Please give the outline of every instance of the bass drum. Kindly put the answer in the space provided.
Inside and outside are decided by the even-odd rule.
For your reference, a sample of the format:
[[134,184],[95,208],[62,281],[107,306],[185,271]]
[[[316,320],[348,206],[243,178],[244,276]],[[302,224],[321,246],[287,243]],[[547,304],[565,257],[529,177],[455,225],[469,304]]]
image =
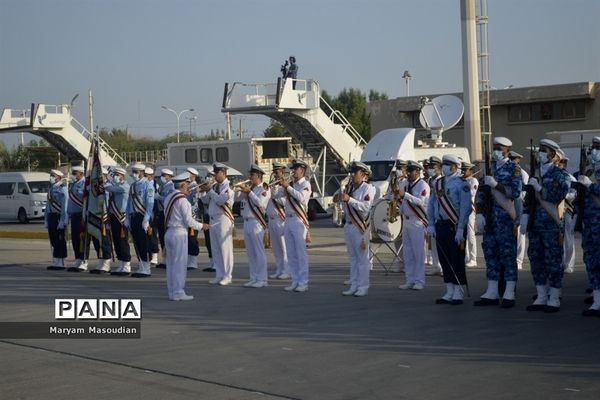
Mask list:
[[372,236],[371,242],[394,242],[400,237],[402,229],[402,218],[399,214],[393,222],[389,220],[389,207],[393,206],[393,204],[398,204],[385,199],[379,199],[372,206],[370,213]]

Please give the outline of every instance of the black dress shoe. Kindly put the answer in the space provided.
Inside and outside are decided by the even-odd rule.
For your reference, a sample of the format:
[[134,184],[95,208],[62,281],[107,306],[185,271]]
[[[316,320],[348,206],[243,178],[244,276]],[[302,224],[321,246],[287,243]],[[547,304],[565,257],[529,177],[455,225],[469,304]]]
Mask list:
[[56,270],[56,271],[60,270],[64,270],[67,268],[60,266],[49,266],[48,265],[47,270]]
[[461,305],[463,304],[463,300],[456,299],[452,299],[454,300],[451,300],[450,304],[453,305]]
[[593,304],[594,301],[593,296],[589,296],[584,299],[584,304],[591,304],[589,305]]
[[587,309],[582,312],[582,316],[587,316],[600,317],[600,310],[592,309]]
[[108,273],[110,271],[101,270],[97,269],[93,269],[88,272],[91,274],[95,274],[99,275]]
[[500,302],[499,299],[495,299],[483,298],[483,297],[479,300],[474,302],[473,305],[476,306],[495,306],[499,305]]
[[209,267],[202,269],[203,272],[216,272],[215,268]]
[[160,263],[156,265],[156,268],[162,269],[166,269],[166,264],[164,263]]
[[81,272],[81,270],[79,268],[75,267],[71,267],[67,269],[67,272]]
[[585,292],[587,294],[591,294],[593,292],[592,288],[587,288]]
[[530,304],[532,305],[528,305],[526,308],[527,311],[542,311],[545,309],[546,305],[538,304]]
[[109,275],[114,276],[128,276],[132,273],[128,272],[124,272],[114,271],[109,273],[111,274]]
[[138,278],[144,278],[149,277],[152,275],[146,274],[137,273],[133,273],[132,272],[131,277]]
[[515,300],[513,300],[503,299],[500,305],[501,308],[511,308],[515,306]]
[[443,298],[440,298],[435,300],[435,304],[451,304],[451,301],[449,300],[447,300]]
[[555,313],[559,311],[560,307],[558,307],[546,305],[544,309],[544,313]]

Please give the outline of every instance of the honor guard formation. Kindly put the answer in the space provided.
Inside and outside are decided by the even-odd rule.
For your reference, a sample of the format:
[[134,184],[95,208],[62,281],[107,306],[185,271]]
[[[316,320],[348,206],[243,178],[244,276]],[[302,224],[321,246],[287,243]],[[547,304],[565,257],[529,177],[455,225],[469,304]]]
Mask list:
[[[452,154],[422,160],[396,161],[388,178],[389,189],[377,200],[375,187],[369,183],[370,166],[357,160],[346,166],[349,173],[334,198],[343,211],[343,234],[347,249],[350,277],[341,295],[361,297],[369,294],[369,272],[373,268],[374,211],[383,200],[389,220],[401,219],[402,229],[393,247],[403,260],[405,279],[399,289],[419,291],[425,287],[427,276],[442,275],[446,290],[434,304],[462,305],[469,294],[466,268],[477,266],[475,233],[481,233],[486,270],[487,288],[472,305],[479,307],[495,306],[507,309],[515,307],[517,281],[526,250],[530,263],[532,280],[537,293],[526,310],[553,313],[560,310],[564,273],[574,270],[574,231],[581,231],[583,255],[590,286],[584,316],[600,316],[600,137],[595,137],[588,147],[582,143],[579,170],[573,177],[566,170],[568,159],[555,141],[544,139],[530,148],[529,173],[520,166],[523,156],[512,149],[512,142],[506,137],[496,137],[484,161],[482,170]],[[75,257],[71,272],[88,271],[89,241],[93,243],[99,262],[89,273],[143,278],[151,275],[153,268],[166,268],[168,296],[171,300],[192,300],[185,291],[186,271],[198,269],[198,233],[203,231],[210,261],[206,270],[216,273],[210,284],[224,286],[231,284],[234,265],[233,239],[236,235],[233,210],[234,201],[240,202],[245,247],[249,265],[248,288],[266,288],[270,279],[289,280],[286,292],[307,292],[309,288],[309,262],[307,246],[311,239],[307,210],[312,191],[307,175],[308,164],[301,160],[294,160],[291,165],[273,163],[270,179],[265,182],[265,171],[253,163],[248,169],[248,180],[232,185],[227,178],[227,165],[216,162],[206,179],[201,180],[198,171],[192,168],[176,176],[170,169],[161,169],[159,181],[154,179],[154,170],[138,163],[133,165],[129,184],[125,169],[103,170],[104,206],[108,216],[97,223],[101,240],[84,232],[85,169],[81,166],[72,166],[69,183],[65,186],[62,171],[51,170],[45,222],[53,252],[51,270],[66,270],[68,225]],[[273,250],[275,265],[269,275],[266,250]],[[130,235],[138,265],[132,270],[129,240]],[[110,269],[115,256],[119,265]]]

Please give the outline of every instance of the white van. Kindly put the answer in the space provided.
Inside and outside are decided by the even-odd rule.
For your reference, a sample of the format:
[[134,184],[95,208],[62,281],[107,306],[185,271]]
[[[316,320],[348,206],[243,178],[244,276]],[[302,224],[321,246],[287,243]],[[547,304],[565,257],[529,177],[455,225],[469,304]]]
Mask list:
[[50,187],[49,177],[49,173],[33,172],[8,172],[4,173],[0,173],[0,219],[18,220],[21,223],[26,223],[32,219],[43,219],[47,200],[47,194]]

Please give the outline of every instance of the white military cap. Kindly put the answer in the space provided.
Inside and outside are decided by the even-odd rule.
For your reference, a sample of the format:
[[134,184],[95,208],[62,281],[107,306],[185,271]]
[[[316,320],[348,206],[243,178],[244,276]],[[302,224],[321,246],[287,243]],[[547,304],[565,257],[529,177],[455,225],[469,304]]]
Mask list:
[[508,154],[510,159],[519,158],[523,158],[523,156],[517,152],[515,151],[510,151]]
[[560,148],[560,146],[555,142],[549,139],[544,139],[540,140],[540,146],[545,146],[555,151],[559,150]]
[[286,169],[287,167],[287,165],[282,163],[277,162],[273,162],[272,164],[272,168],[273,170],[280,169]]
[[172,170],[166,168],[162,168],[164,169],[161,169],[161,175],[168,175],[173,176],[174,174]]
[[596,136],[592,139],[592,143],[595,144],[600,144],[600,136]]
[[222,163],[214,163],[213,166],[213,170],[215,173],[220,170],[226,170],[228,169],[227,165],[226,165]]
[[50,172],[51,175],[54,175],[59,177],[63,177],[64,175],[60,170],[52,169]]
[[471,162],[462,161],[461,165],[461,169],[470,169],[474,167],[474,164],[470,163]]
[[152,168],[148,167],[146,167],[144,171],[145,174],[152,175],[154,174],[154,170]]
[[259,165],[252,163],[248,172],[250,173],[257,172],[255,173],[265,174],[264,170],[258,166]]
[[134,163],[136,164],[133,164],[131,168],[132,168],[133,171],[142,171],[146,168],[144,164],[138,163]]
[[192,167],[189,167],[186,169],[189,174],[193,174],[194,175],[199,176],[199,174],[198,170]]
[[173,177],[172,181],[175,183],[179,183],[181,182],[188,181],[190,178],[190,173],[186,171],[174,177]]
[[115,173],[123,175],[126,175],[126,170],[120,167],[116,167],[114,170]]
[[308,169],[308,165],[305,161],[301,160],[293,160],[292,163],[292,167],[290,168],[294,169],[299,167],[303,167],[304,169]]
[[565,160],[566,156],[563,150],[559,148],[559,149],[556,150],[556,153],[560,160]]
[[411,171],[416,169],[418,170],[422,170],[423,168],[421,164],[415,161],[411,160],[410,159],[407,163],[407,170],[411,170]]
[[442,162],[445,163],[451,163],[456,165],[460,167],[461,163],[461,161],[458,156],[450,154],[449,154],[442,156]]
[[369,174],[371,173],[370,167],[366,164],[362,162],[358,161],[354,161],[350,163],[349,168],[351,172],[359,171],[363,171],[364,173]]
[[495,145],[499,145],[509,147],[513,146],[512,145],[512,141],[505,137],[497,137],[493,139],[493,144]]
[[83,174],[84,170],[84,167],[82,166],[75,166],[71,167],[72,172],[82,172]]

